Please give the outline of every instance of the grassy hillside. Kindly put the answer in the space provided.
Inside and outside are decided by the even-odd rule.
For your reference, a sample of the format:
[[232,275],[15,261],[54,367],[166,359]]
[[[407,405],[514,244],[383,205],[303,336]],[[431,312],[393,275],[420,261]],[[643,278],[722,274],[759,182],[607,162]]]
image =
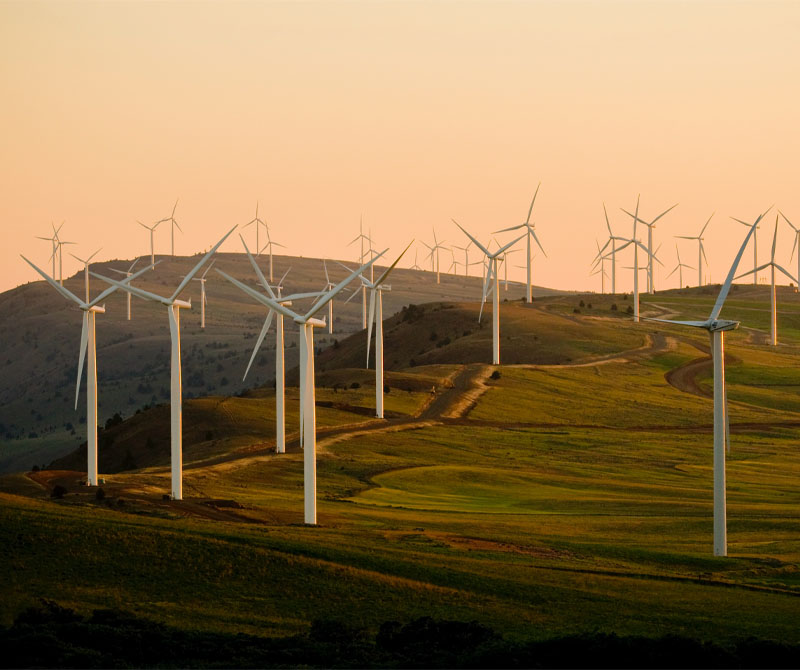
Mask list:
[[[101,452],[105,499],[79,484],[82,454],[52,470],[0,478],[0,549],[6,587],[0,617],[4,625],[42,597],[85,614],[108,606],[182,629],[273,636],[300,634],[316,619],[335,619],[375,633],[386,620],[410,621],[421,616],[479,622],[521,642],[591,632],[646,636],[679,635],[726,645],[751,637],[800,644],[800,537],[797,372],[800,350],[793,342],[771,349],[746,329],[730,334],[727,345],[732,444],[728,465],[729,558],[712,557],[712,409],[706,337],[673,326],[621,319],[622,297],[598,297],[576,296],[537,301],[534,308],[503,304],[504,365],[496,370],[480,362],[488,359],[490,347],[474,333],[451,336],[476,324],[475,305],[452,302],[403,310],[386,322],[389,419],[373,420],[372,372],[363,370],[365,336],[359,332],[319,356],[318,528],[302,525],[302,454],[293,443],[285,456],[272,453],[272,395],[266,388],[233,398],[211,397],[186,402],[185,501],[162,500],[168,486],[166,407],[156,407],[103,433],[114,441]],[[670,310],[697,317],[697,296],[689,294],[685,304],[671,298]],[[451,341],[439,347],[429,334],[433,327]],[[49,498],[56,483],[68,491],[62,500]],[[296,430],[296,402],[289,403],[291,430]],[[128,450],[143,462],[122,464]],[[145,458],[149,435],[158,446]],[[648,302],[653,315],[665,309]]]
[[[26,469],[70,452],[85,439],[85,374],[76,411],[75,386],[82,314],[42,280],[0,294],[0,444],[0,472]],[[233,394],[268,383],[274,376],[274,330],[267,337],[246,381],[241,380],[266,314],[265,309],[211,270],[207,279],[206,329],[200,329],[199,282],[192,282],[180,297],[193,300],[194,308],[181,314],[183,386],[184,398]],[[164,307],[133,298],[131,322],[126,319],[126,296],[118,292],[106,300],[106,313],[97,317],[98,379],[98,409],[100,426],[117,413],[129,418],[137,409],[169,401],[169,327]],[[430,272],[396,269],[392,277],[393,290],[384,295],[384,313],[390,316],[406,304],[436,300],[475,300],[481,293],[481,278],[443,275],[438,285]],[[276,281],[290,268],[283,294],[319,290],[326,285],[322,259],[276,256],[273,263]],[[160,265],[136,281],[138,286],[155,293],[169,295],[201,256],[185,257],[159,257]],[[316,345],[323,350],[339,337],[361,330],[361,302],[358,297],[345,304],[347,293],[334,303],[334,335],[321,328],[316,335]],[[215,266],[251,285],[257,280],[244,254],[218,254]],[[286,325],[286,364],[290,368],[298,363],[297,334],[291,323]],[[93,272],[116,276],[110,268],[127,269],[130,259],[93,264]],[[83,295],[83,272],[66,279],[65,286],[77,295]],[[347,273],[337,262],[328,262],[331,279],[339,282]],[[508,295],[519,298],[524,289],[512,283]],[[92,296],[105,287],[92,279]],[[535,295],[554,294],[558,291],[536,288]],[[261,257],[261,267],[267,272],[267,260]]]

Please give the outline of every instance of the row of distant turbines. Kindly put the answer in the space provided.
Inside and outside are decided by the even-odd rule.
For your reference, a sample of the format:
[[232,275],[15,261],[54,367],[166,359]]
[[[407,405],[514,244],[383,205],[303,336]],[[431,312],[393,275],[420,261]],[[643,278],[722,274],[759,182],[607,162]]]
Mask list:
[[[300,437],[304,455],[304,507],[306,524],[316,524],[316,432],[313,330],[330,324],[316,316],[326,307],[332,322],[332,299],[358,277],[361,285],[364,327],[368,334],[367,362],[368,366],[373,322],[375,326],[376,416],[383,419],[383,371],[382,292],[391,288],[386,281],[408,249],[411,243],[376,280],[373,266],[386,252],[372,249],[371,235],[364,236],[362,228],[353,243],[361,241],[360,265],[355,269],[344,266],[348,273],[345,279],[335,284],[331,280],[325,263],[326,286],[321,291],[283,295],[284,275],[277,284],[267,279],[242,237],[243,248],[253,268],[261,290],[256,290],[217,268],[217,273],[266,308],[265,322],[245,372],[245,377],[274,320],[276,329],[276,452],[285,453],[285,440],[283,319],[288,318],[297,324],[300,332]],[[134,272],[135,263],[126,270],[117,270],[124,278],[114,279],[88,271],[90,258],[85,261],[86,299],[79,298],[55,279],[55,262],[51,277],[27,259],[28,263],[63,296],[76,304],[84,312],[81,339],[76,397],[77,404],[84,359],[87,363],[87,480],[90,485],[97,485],[97,393],[95,315],[106,312],[102,302],[113,292],[120,290],[127,292],[130,319],[130,295],[162,304],[167,310],[171,339],[171,489],[173,499],[182,500],[182,446],[180,309],[191,309],[191,302],[179,298],[192,279],[201,280],[201,306],[205,305],[205,280],[211,264],[197,277],[220,246],[235,231],[235,225],[202,258],[182,280],[171,296],[161,296],[134,286],[132,282],[157,265],[151,248],[151,264]],[[709,334],[714,365],[714,554],[727,555],[725,496],[725,445],[729,440],[727,401],[724,376],[724,332],[739,327],[739,322],[718,319],[734,278],[736,272],[745,249],[768,210],[751,224],[708,319],[701,321],[653,320],[705,329]],[[492,294],[492,363],[500,364],[499,297],[499,263],[515,244],[526,238],[529,278],[532,241],[541,246],[530,219],[536,197],[535,193],[525,223],[502,230],[497,233],[525,230],[522,234],[492,251],[458,223],[453,222],[482,253],[485,270],[479,319],[488,296]],[[634,253],[634,321],[639,322],[638,297],[638,276],[640,270],[648,270],[648,290],[653,290],[653,261],[659,262],[652,248],[652,230],[659,219],[673,209],[674,205],[649,221],[640,218],[638,200],[633,213],[623,210],[634,219],[632,238],[615,237],[609,228],[609,241],[597,256],[602,261],[605,247],[611,244],[612,282],[615,275],[616,254],[631,245]],[[770,263],[754,268],[753,273],[770,266],[773,277],[773,318],[774,314],[774,274],[776,269],[795,280],[788,272],[774,261],[777,236],[777,218]],[[88,280],[90,275],[102,280],[109,286],[95,298],[90,300]],[[648,238],[646,247],[636,236],[638,222],[648,226]],[[54,228],[53,257],[64,243],[57,238],[60,229]],[[647,265],[639,266],[639,251],[645,254]],[[309,300],[310,307],[300,309],[296,304]],[[701,256],[704,227],[698,238]],[[800,239],[800,231],[792,226],[797,233],[795,249]],[[430,253],[440,244],[436,239]]]

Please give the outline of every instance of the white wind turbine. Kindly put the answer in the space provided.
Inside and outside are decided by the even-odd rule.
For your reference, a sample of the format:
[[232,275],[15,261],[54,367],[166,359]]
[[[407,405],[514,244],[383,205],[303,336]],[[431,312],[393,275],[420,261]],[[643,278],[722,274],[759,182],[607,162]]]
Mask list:
[[[274,318],[276,334],[275,353],[276,419],[276,453],[285,453],[285,358],[283,313],[275,311],[270,307],[243,377],[244,382]],[[260,284],[271,298],[286,307],[292,306],[293,300],[309,297],[318,297],[320,293],[300,294],[282,297],[283,283],[291,268],[287,269],[277,286],[273,288],[265,278],[260,268],[247,247],[244,238],[240,236],[247,255],[255,271]]]
[[[637,195],[637,202],[635,212],[633,216],[633,235],[630,240],[626,240],[627,244],[633,244],[634,252],[634,265],[628,268],[633,270],[633,295],[634,303],[633,307],[634,311],[634,322],[640,322],[639,278],[639,271],[648,267],[641,268],[639,265],[639,258],[638,254],[640,248],[650,257],[654,258],[657,262],[661,263],[654,254],[637,239],[636,232],[636,227],[638,220],[639,198]],[[622,250],[623,246],[616,250],[618,251]]]
[[484,282],[482,302],[479,317],[479,322],[482,315],[483,307],[488,291],[489,283],[493,281],[493,352],[492,357],[494,365],[500,365],[500,344],[499,321],[499,283],[497,267],[498,259],[505,251],[523,238],[527,233],[517,238],[492,253],[479,242],[459,224],[453,218],[453,221],[484,254],[489,263]]
[[738,266],[746,246],[766,211],[753,223],[732,265],[709,317],[704,321],[681,321],[662,319],[648,319],[655,321],[705,329],[709,333],[714,371],[713,377],[714,427],[713,469],[714,475],[714,521],[713,525],[714,533],[713,551],[715,556],[727,556],[726,485],[726,437],[728,433],[727,400],[725,385],[724,342],[724,332],[734,330],[739,327],[739,322],[719,319],[719,315],[728,294]]
[[605,204],[603,204],[605,219],[609,233],[608,241],[600,248],[594,262],[598,260],[610,243],[611,249],[610,255],[611,261],[611,293],[616,295],[616,253],[622,249],[617,247],[616,242],[629,242],[626,238],[619,237],[614,235],[611,228]]
[[64,241],[60,240],[60,239],[56,233],[55,244],[55,249],[53,253],[53,259],[55,259],[55,255],[58,254],[58,264],[59,284],[63,287],[63,255],[62,248],[64,245],[75,244],[74,242]]
[[423,244],[430,250],[429,257],[431,259],[432,267],[432,271],[436,271],[437,284],[440,284],[440,258],[439,254],[440,250],[447,250],[443,245],[443,241],[439,242],[436,236],[435,228],[433,228],[434,245],[432,247],[423,241]]
[[76,254],[71,254],[75,259],[84,264],[85,282],[85,288],[86,302],[89,303],[89,264],[91,260],[102,249],[99,249],[96,251],[86,259],[82,259],[75,255]]
[[58,233],[65,223],[62,220],[62,222],[57,229],[51,221],[51,225],[53,229],[53,237],[34,236],[39,239],[51,242],[51,256],[50,260],[52,261],[52,277],[55,278],[56,274],[56,255],[58,240]]
[[176,220],[174,216],[178,202],[176,198],[176,202],[173,208],[171,215],[159,221],[158,223],[169,223],[171,231],[171,254],[174,258],[175,253],[174,248],[174,230],[176,226],[182,234],[182,230]]
[[590,273],[591,275],[600,274],[601,276],[601,293],[605,295],[605,279],[609,276],[605,269],[605,262],[612,254],[603,255],[598,241],[596,239],[596,245],[598,252],[598,262],[594,264],[595,269],[599,263],[599,268]]
[[194,277],[193,281],[199,281],[201,286],[201,328],[205,329],[205,310],[207,302],[206,290],[205,288],[206,276],[215,261],[212,261],[200,277]]
[[[371,241],[369,237],[363,233],[363,214],[360,218],[359,227],[359,235],[350,242],[347,246],[350,246],[356,242],[360,242],[360,253],[358,261],[362,265],[365,261],[366,255],[364,245],[364,241],[368,242],[371,249]],[[363,284],[361,288],[362,298],[362,328],[367,328],[367,309],[366,290]]]
[[794,277],[785,269],[781,266],[775,263],[775,258],[779,217],[776,214],[775,228],[770,262],[737,276],[736,279],[762,270],[769,267],[771,272],[770,293],[771,308],[770,329],[770,344],[777,347],[777,304],[775,274],[776,269],[780,271],[794,283],[797,285],[798,281],[798,277]]
[[[112,268],[108,268],[112,271],[125,276],[126,277],[131,277],[134,266],[136,265],[139,259],[137,258],[129,267],[128,271],[123,271]],[[131,319],[131,294],[128,292],[126,292],[127,306],[127,320],[130,321]]]
[[688,265],[681,262],[679,251],[677,244],[676,245],[676,252],[678,261],[674,269],[667,275],[667,279],[671,276],[678,270],[679,276],[679,289],[685,288],[682,279],[682,272],[683,268],[694,270],[694,268]]
[[319,298],[305,315],[298,313],[281,304],[278,300],[268,297],[237,280],[217,268],[217,272],[255,299],[275,311],[295,321],[301,327],[300,344],[300,371],[303,435],[304,463],[304,522],[312,526],[317,524],[316,501],[316,427],[314,361],[313,327],[325,327],[325,321],[314,317],[333,297],[381,256],[382,252]]
[[527,244],[526,260],[527,266],[526,291],[526,303],[530,304],[532,296],[532,259],[531,238],[534,239],[544,255],[548,257],[535,233],[535,224],[530,224],[530,219],[532,211],[541,183],[540,182],[533,196],[526,221],[522,224],[497,231],[495,233],[507,232],[524,228]]
[[[790,259],[794,257],[795,251],[798,251],[797,262],[797,275],[800,279],[800,228],[794,226],[794,225],[782,212],[778,212],[795,232],[795,238],[792,251],[792,255]],[[795,291],[800,290],[800,286],[796,285]]]
[[273,247],[285,248],[285,245],[272,241],[269,231],[269,228],[267,224],[265,224],[265,229],[267,236],[267,242],[263,248],[261,249],[259,253],[265,251],[263,250],[268,249],[269,257],[269,275],[270,281],[274,281],[273,276]]
[[256,237],[256,244],[255,248],[257,252],[257,255],[260,255],[261,248],[259,240],[259,226],[263,225],[266,230],[267,226],[266,224],[258,215],[258,211],[259,205],[258,200],[256,204],[255,214],[254,218],[243,226],[243,229],[251,225],[255,225]]
[[[648,228],[648,238],[647,249],[648,253],[647,276],[647,292],[651,294],[655,293],[654,284],[654,274],[653,261],[656,257],[656,253],[653,252],[653,230],[657,221],[679,204],[677,203],[660,214],[649,222],[638,217],[638,221],[645,224]],[[632,217],[635,215],[622,208],[622,211]]]
[[465,276],[469,276],[469,249],[473,242],[469,241],[466,245],[462,247],[455,245],[451,248],[459,250],[464,252],[465,256],[464,268],[465,270]]
[[418,265],[418,251],[419,250],[415,249],[415,254],[414,263],[412,267],[410,269],[414,270],[421,271],[424,269]]
[[155,265],[154,256],[154,234],[155,230],[162,221],[158,221],[151,226],[148,226],[140,221],[137,220],[137,223],[146,229],[150,231],[150,243],[151,261],[151,265]]
[[372,282],[361,276],[361,281],[370,290],[370,300],[367,339],[367,369],[369,365],[369,358],[373,321],[375,325],[375,334],[376,408],[376,417],[384,419],[384,382],[383,337],[383,323],[382,292],[392,288],[384,283],[391,272],[411,245],[411,242],[397,258],[379,277],[376,281]]
[[[82,372],[85,357],[87,361],[87,412],[86,416],[87,436],[87,485],[96,486],[98,482],[97,465],[97,389],[95,318],[96,313],[105,313],[105,307],[99,304],[117,290],[118,286],[113,286],[100,293],[94,300],[83,301],[61,285],[23,256],[22,258],[64,297],[73,302],[83,311],[83,318],[77,375],[75,406],[77,410]],[[151,268],[147,267],[124,280],[123,285]]]
[[191,301],[180,300],[178,297],[197,273],[237,226],[233,226],[202,258],[192,270],[183,278],[175,292],[169,297],[164,297],[94,273],[92,275],[112,285],[125,290],[143,299],[159,303],[167,308],[171,340],[171,387],[170,400],[171,422],[171,495],[173,500],[182,500],[182,393],[181,370],[180,313],[180,308],[191,309]]
[[698,287],[703,286],[702,277],[702,267],[703,259],[705,259],[707,265],[707,260],[704,249],[703,242],[703,234],[714,215],[713,212],[701,230],[699,236],[674,236],[679,239],[698,240]]
[[[758,264],[757,257],[757,231],[761,226],[757,226],[753,236],[753,281],[754,286],[758,285],[758,272],[757,268]],[[734,217],[729,217],[741,224],[747,226],[752,225]]]

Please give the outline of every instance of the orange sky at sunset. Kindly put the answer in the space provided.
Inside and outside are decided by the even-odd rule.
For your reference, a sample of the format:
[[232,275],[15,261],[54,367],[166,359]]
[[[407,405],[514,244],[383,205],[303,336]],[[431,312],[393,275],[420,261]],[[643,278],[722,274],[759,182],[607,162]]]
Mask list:
[[[674,234],[693,235],[715,210],[706,238],[712,280],[720,281],[746,231],[727,217],[751,218],[773,203],[800,226],[797,163],[800,152],[800,2],[324,2],[170,2],[166,3],[0,2],[0,163],[2,167],[0,291],[37,278],[19,257],[20,252],[47,269],[50,245],[33,237],[50,233],[50,222],[66,221],[62,234],[79,257],[103,246],[99,259],[129,258],[149,251],[147,233],[134,222],[165,218],[179,197],[177,251],[185,255],[208,247],[234,224],[250,221],[257,199],[275,237],[292,255],[351,257],[360,214],[372,229],[377,247],[399,252],[412,237],[430,242],[432,225],[447,243],[464,243],[451,217],[479,236],[522,222],[537,182],[543,182],[533,217],[549,258],[536,260],[533,282],[550,287],[600,290],[599,279],[588,275],[597,237],[604,241],[603,200],[618,234],[630,235],[629,220],[618,207],[632,208],[640,192],[644,219],[680,202],[655,231],[667,271],[675,265]],[[781,224],[779,258],[788,266],[792,238],[787,225]],[[766,261],[774,220],[761,228],[759,251]],[[682,241],[683,262],[696,264],[696,246]],[[167,227],[157,234],[156,253],[169,251]],[[657,288],[676,285],[676,277],[659,270]],[[65,254],[65,272],[72,275],[80,265]],[[235,236],[221,250],[241,250]]]

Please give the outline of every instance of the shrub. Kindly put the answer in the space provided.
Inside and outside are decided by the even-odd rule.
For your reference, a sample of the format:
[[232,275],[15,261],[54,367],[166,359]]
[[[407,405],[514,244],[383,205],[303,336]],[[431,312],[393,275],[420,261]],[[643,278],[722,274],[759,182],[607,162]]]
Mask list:
[[357,389],[361,387],[360,383],[356,382],[352,382],[350,386],[351,389]]
[[64,495],[66,495],[67,491],[65,487],[61,485],[56,485],[53,489],[51,493],[51,497],[58,499],[63,499]]
[[615,303],[613,303],[610,308],[611,311],[617,311],[618,309],[617,304]]
[[384,393],[389,394],[390,392],[390,386],[388,385],[384,385]]
[[490,379],[495,380],[497,380],[501,378],[501,374],[499,370],[494,370],[490,376]]
[[96,492],[95,497],[97,501],[104,501],[106,497],[106,495],[103,489],[102,488],[98,488]]
[[585,303],[584,300],[580,300],[579,305],[581,307],[585,307]]
[[633,314],[634,311],[632,306],[630,304],[627,308],[626,312],[629,314]]

